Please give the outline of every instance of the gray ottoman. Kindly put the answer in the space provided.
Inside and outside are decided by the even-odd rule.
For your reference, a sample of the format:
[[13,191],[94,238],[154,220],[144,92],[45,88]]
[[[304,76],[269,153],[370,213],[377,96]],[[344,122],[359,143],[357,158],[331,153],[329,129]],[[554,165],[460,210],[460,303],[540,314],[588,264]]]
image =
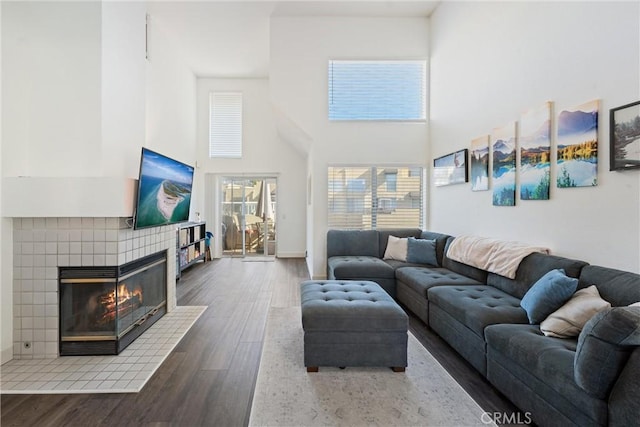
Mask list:
[[308,372],[317,372],[319,366],[334,366],[338,367],[357,366],[387,366],[398,372],[403,372],[407,365],[408,316],[392,298],[376,283],[369,281],[327,280],[317,281],[309,280],[301,283],[301,296],[302,324],[304,332],[304,362]]

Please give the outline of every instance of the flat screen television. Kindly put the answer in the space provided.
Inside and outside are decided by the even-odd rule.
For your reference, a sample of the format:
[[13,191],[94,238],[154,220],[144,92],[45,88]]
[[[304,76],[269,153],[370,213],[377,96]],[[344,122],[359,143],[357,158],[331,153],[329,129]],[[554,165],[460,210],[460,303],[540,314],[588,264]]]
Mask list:
[[141,157],[138,184],[138,188],[134,219],[134,229],[139,229],[166,225],[188,221],[190,206],[194,171],[193,167],[143,147]]

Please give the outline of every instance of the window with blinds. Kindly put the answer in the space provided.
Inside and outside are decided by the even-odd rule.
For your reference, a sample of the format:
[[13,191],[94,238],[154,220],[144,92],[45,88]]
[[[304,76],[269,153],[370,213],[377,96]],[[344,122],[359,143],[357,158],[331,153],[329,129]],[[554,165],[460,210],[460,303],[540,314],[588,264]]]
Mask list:
[[350,229],[361,230],[383,228],[412,227],[423,228],[424,222],[424,178],[423,167],[347,166],[328,166],[328,226],[332,229]]
[[210,95],[210,119],[209,142],[209,157],[236,158],[242,158],[242,93],[238,92],[212,92]]
[[399,121],[426,121],[426,61],[422,60],[390,61],[376,61],[330,60],[328,66],[328,88],[329,120],[376,120]]

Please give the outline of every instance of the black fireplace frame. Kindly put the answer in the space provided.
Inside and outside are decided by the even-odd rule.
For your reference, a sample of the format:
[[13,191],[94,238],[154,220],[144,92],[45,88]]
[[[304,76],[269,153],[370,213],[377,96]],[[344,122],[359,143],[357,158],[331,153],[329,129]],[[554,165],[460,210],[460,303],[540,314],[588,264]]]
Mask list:
[[59,316],[59,356],[98,355],[117,355],[162,317],[166,312],[166,280],[169,276],[167,269],[167,251],[161,251],[119,266],[67,267],[59,267],[59,304],[62,305],[62,286],[71,283],[81,283],[83,279],[106,283],[112,283],[116,285],[122,280],[133,274],[138,273],[162,263],[165,263],[165,300],[136,321],[131,325],[116,335],[102,335],[94,338],[86,336],[80,337],[63,337],[62,315]]

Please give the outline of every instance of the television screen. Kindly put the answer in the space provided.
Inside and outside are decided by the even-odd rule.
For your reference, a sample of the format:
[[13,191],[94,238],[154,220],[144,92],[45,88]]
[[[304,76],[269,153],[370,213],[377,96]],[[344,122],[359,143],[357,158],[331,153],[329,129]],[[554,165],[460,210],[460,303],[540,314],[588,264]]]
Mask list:
[[189,215],[194,168],[190,166],[148,149],[142,148],[134,226],[135,229],[159,226],[188,221]]

